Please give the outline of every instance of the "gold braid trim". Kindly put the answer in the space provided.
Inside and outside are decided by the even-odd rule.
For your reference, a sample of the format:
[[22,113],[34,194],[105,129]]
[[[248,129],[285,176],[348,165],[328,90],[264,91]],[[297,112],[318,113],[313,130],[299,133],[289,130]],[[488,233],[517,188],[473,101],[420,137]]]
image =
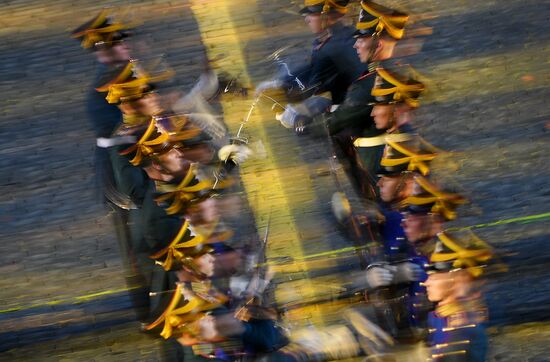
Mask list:
[[415,108],[419,106],[419,101],[412,96],[410,92],[422,92],[425,88],[423,84],[407,84],[403,83],[399,80],[390,74],[389,72],[382,68],[377,68],[377,73],[384,79],[391,84],[395,86],[391,88],[373,88],[370,95],[377,96],[383,96],[393,94],[393,99],[398,102],[403,101],[410,106]]
[[453,251],[449,253],[434,252],[431,256],[429,261],[434,262],[438,262],[453,261],[453,267],[458,268],[465,268],[473,277],[479,277],[483,272],[483,268],[479,264],[484,263],[491,259],[493,253],[490,247],[483,241],[476,237],[476,241],[482,246],[477,249],[468,249],[460,245],[443,232],[437,235],[440,241],[447,247]]
[[[194,176],[194,172],[196,168],[196,164],[192,164],[190,167],[188,172],[180,184],[172,191],[167,192],[155,199],[158,202],[165,202],[171,199],[173,200],[170,206],[164,210],[170,215],[171,215],[179,212],[188,205],[190,201],[196,198],[195,192],[196,193],[203,190],[214,188],[215,181],[209,179],[203,180],[194,185],[187,186],[192,180]],[[221,180],[216,185],[216,189],[223,189],[233,184],[233,180]]]
[[448,154],[450,152],[441,149],[433,145],[427,141],[422,137],[421,136],[417,136],[417,138],[424,147],[428,150],[433,153],[441,154],[442,153]]
[[327,13],[331,8],[335,10],[341,14],[346,14],[348,10],[349,9],[345,6],[340,5],[334,1],[332,0],[325,0],[323,7],[323,13]]
[[213,223],[208,229],[192,238],[181,243],[180,242],[189,226],[189,222],[186,220],[177,234],[167,247],[149,257],[152,259],[158,259],[166,256],[164,262],[157,261],[157,264],[161,265],[168,272],[172,267],[175,261],[181,261],[186,258],[184,249],[189,248],[193,248],[208,241],[208,240],[213,233],[217,225],[217,221]]
[[451,220],[456,219],[456,212],[454,211],[454,207],[466,203],[466,199],[460,195],[441,191],[437,187],[421,176],[417,176],[415,179],[416,183],[432,196],[409,196],[399,204],[402,206],[411,205],[422,205],[434,203],[431,212],[442,214],[446,219]]
[[348,10],[346,6],[339,5],[339,4],[332,0],[305,0],[304,2],[304,6],[306,7],[318,5],[323,5],[323,13],[327,12],[332,8],[337,11],[343,14],[347,13]]
[[[156,123],[154,119],[152,119],[146,131],[137,143],[120,153],[122,155],[126,155],[136,151],[136,154],[133,159],[129,161],[132,165],[137,166],[142,162],[143,158],[154,154],[158,152],[158,147],[155,150],[155,147],[166,143],[172,143],[193,138],[200,134],[201,130],[197,128],[183,131],[168,133],[163,133],[151,140],[149,140],[156,128]],[[187,188],[183,188],[182,191],[192,192],[198,186],[196,185]],[[143,119],[140,117],[136,117],[136,122]],[[205,188],[205,184],[201,184],[201,189]],[[186,179],[188,178],[189,174],[187,174]]]
[[100,13],[95,19],[89,27],[77,33],[72,34],[72,38],[78,38],[88,33],[88,32],[96,30],[95,28],[102,24],[106,19],[108,14],[108,11],[104,9]]
[[108,13],[106,10],[102,10],[100,14],[96,17],[90,26],[86,29],[80,32],[72,34],[72,38],[77,38],[84,37],[80,45],[86,50],[99,41],[103,40],[96,28],[100,25],[106,20]]
[[138,114],[124,114],[122,115],[123,119],[123,124],[130,127],[133,127],[142,125],[151,120],[151,116]]
[[174,198],[173,204],[168,209],[175,207],[174,203],[180,198],[177,196],[184,196],[178,194],[181,189],[183,189],[192,181],[195,174],[195,170],[197,166],[196,164],[192,164],[183,180],[177,185],[173,191],[166,192],[166,193],[156,198],[155,201],[160,202],[168,201],[169,199]]
[[406,156],[401,158],[383,158],[380,163],[382,166],[391,167],[403,164],[409,162],[407,170],[412,171],[419,170],[423,175],[427,175],[429,172],[429,167],[425,163],[433,160],[438,155],[434,154],[417,154],[412,151],[399,143],[387,140],[387,144],[392,148]]
[[83,40],[81,44],[83,48],[87,49],[91,47],[97,43],[101,41],[110,41],[112,37],[112,33],[127,28],[124,24],[114,24],[103,28],[86,30]]
[[366,1],[361,1],[361,8],[376,18],[370,22],[357,24],[357,29],[361,30],[371,28],[376,25],[375,34],[379,36],[384,29],[392,37],[398,40],[402,38],[404,34],[404,27],[409,17],[408,15],[393,15],[385,14],[377,10]]
[[147,139],[154,133],[156,124],[154,120],[151,120],[148,127],[143,135],[136,144],[125,150],[119,153],[122,155],[126,155],[132,152],[136,151],[136,154],[132,160],[130,160],[130,163],[135,166],[139,165],[143,157],[143,156],[147,156],[153,152],[152,148],[146,144]]
[[[171,337],[174,327],[177,327],[190,318],[183,318],[183,316],[196,310],[201,304],[199,298],[189,298],[184,306],[179,308],[176,308],[182,297],[182,286],[178,284],[171,301],[169,305],[159,318],[145,327],[145,330],[151,330],[159,325],[164,321],[164,326],[162,331],[160,334],[165,340]],[[196,317],[196,315],[192,315],[191,317]]]
[[154,254],[151,255],[150,258],[155,259],[157,259],[165,255],[169,252],[169,249],[174,247],[181,239],[185,234],[189,226],[189,222],[187,219],[182,225],[179,230],[177,234],[167,247]]
[[106,19],[108,15],[108,11],[105,9],[103,9],[95,20],[90,26],[88,29],[93,29],[97,27],[103,23]]
[[129,62],[122,71],[115,79],[100,87],[99,87],[95,89],[99,92],[105,92],[109,91],[110,86],[114,85],[112,84],[117,84],[126,79],[131,75],[133,74],[134,68],[134,64],[133,62]]
[[173,77],[175,73],[172,69],[167,70],[156,76],[150,76],[142,71],[139,72],[143,74],[137,78],[127,82],[121,83],[116,82],[128,78],[128,71],[134,72],[133,63],[129,63],[122,73],[113,81],[106,85],[96,89],[99,91],[104,91],[109,90],[106,98],[109,103],[118,103],[126,97],[139,98],[143,96],[145,90],[145,86],[149,84],[162,81]]

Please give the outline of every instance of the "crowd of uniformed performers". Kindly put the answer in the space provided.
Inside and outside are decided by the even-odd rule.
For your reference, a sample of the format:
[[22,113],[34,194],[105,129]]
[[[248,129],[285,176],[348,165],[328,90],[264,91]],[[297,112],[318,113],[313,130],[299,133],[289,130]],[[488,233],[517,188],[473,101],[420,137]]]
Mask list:
[[[173,72],[169,68],[134,57],[132,39],[135,29],[109,16],[105,10],[71,33],[98,60],[97,74],[86,105],[97,139],[96,162],[104,200],[112,211],[133,303],[143,332],[166,338],[164,358],[171,361],[210,359],[214,360],[317,361],[362,357],[369,361],[485,361],[488,341],[483,328],[487,315],[482,296],[482,280],[494,267],[494,249],[471,232],[446,232],[446,222],[457,218],[457,208],[467,202],[452,181],[450,171],[433,166],[442,152],[419,136],[413,117],[426,86],[405,58],[411,47],[400,46],[422,33],[411,24],[411,14],[370,1],[360,1],[360,14],[354,28],[343,23],[349,0],[306,0],[300,12],[314,36],[310,63],[279,78],[264,81],[256,86],[256,96],[281,89],[291,101],[275,118],[302,137],[325,137],[352,183],[333,200],[336,219],[351,228],[360,225],[370,231],[361,271],[350,273],[343,282],[344,290],[365,295],[362,301],[342,311],[339,324],[290,331],[279,326],[280,312],[265,300],[273,274],[261,267],[263,248],[238,241],[228,219],[242,211],[237,167],[253,153],[242,141],[231,139],[223,122],[211,110],[221,85],[214,70],[206,68],[196,85],[184,97],[164,96],[158,91]],[[349,199],[358,197],[365,209],[350,207]],[[398,349],[404,345],[420,353],[399,354]]]

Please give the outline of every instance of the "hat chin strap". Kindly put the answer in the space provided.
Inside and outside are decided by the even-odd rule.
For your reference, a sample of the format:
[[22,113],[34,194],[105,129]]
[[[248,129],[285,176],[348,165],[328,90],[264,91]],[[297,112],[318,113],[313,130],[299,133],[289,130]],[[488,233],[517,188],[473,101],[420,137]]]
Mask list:
[[372,59],[378,46],[379,42],[379,38],[380,38],[379,34],[373,34],[371,37],[373,38],[373,42],[371,44],[368,55],[367,60],[367,62],[373,62],[374,60]]
[[434,215],[432,214],[427,214],[426,217],[427,219],[425,227],[423,232],[420,236],[419,240],[415,241],[414,244],[417,245],[422,246],[432,239],[437,235],[437,231],[434,230]]
[[389,121],[389,125],[390,127],[386,130],[389,131],[393,131],[387,133],[393,133],[397,127],[397,122],[395,114],[396,106],[395,104],[390,104],[391,107],[392,105],[391,117]]
[[405,188],[407,179],[409,176],[406,174],[402,172],[399,177],[400,178],[399,183],[395,190],[394,189],[392,204],[397,206],[397,205],[407,196],[399,198],[399,193]]

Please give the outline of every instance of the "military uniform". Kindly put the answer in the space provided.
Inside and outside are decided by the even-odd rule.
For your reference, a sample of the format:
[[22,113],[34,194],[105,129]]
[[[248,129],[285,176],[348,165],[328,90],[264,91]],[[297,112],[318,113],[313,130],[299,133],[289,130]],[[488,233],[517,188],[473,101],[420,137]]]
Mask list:
[[353,47],[354,40],[352,36],[354,29],[338,22],[327,29],[329,35],[321,39],[315,39],[312,50],[310,75],[308,85],[315,88],[315,93],[331,92],[332,104],[339,104],[343,102],[349,87],[363,72],[367,67],[360,62]]
[[104,84],[106,77],[114,71],[117,67],[116,65],[110,65],[99,63],[94,81],[93,82],[93,87],[88,93],[86,104],[86,109],[97,139],[98,137],[109,138],[115,130],[122,122],[122,114],[116,105],[110,104],[107,102],[103,93],[99,93],[96,89]]
[[431,348],[431,357],[434,362],[482,362],[486,361],[488,341],[484,324],[487,316],[485,308],[477,303],[470,303],[464,302],[455,304],[456,310],[447,312],[437,311],[430,313],[428,323],[430,327],[430,332],[427,343]]
[[[371,93],[376,84],[377,75],[375,71],[380,64],[378,60],[369,64],[367,69],[353,82],[349,88],[344,101],[336,111],[326,117],[325,123],[329,132],[339,146],[342,154],[348,159],[350,166],[349,172],[351,177],[355,182],[358,191],[366,197],[373,200],[377,197],[375,187],[376,181],[375,176],[383,150],[383,146],[373,147],[366,149],[355,149],[352,144],[353,140],[360,137],[373,137],[383,134],[383,130],[376,129],[371,117],[372,105],[376,99]],[[366,4],[371,2],[361,1],[362,7],[356,27],[356,31],[352,34],[352,38],[363,37],[371,37],[376,40],[382,31],[388,32],[386,28],[381,28],[377,25],[381,23],[381,17],[391,22],[395,18],[394,11],[386,8],[383,12],[374,11]],[[405,22],[399,22],[396,26],[402,29]],[[392,33],[397,40],[403,35]]]
[[[375,84],[376,73],[375,71],[377,63],[371,63],[368,70],[356,77],[349,87],[345,98],[340,106],[333,112],[327,116],[326,123],[330,134],[335,135],[345,130],[349,130],[348,135],[358,137],[368,137],[369,134],[362,133],[373,126],[371,117],[370,115],[374,98],[371,94],[372,89]],[[380,133],[372,129],[372,137]]]
[[[94,89],[103,84],[106,76],[119,66],[119,59],[112,59],[112,64],[99,63],[93,84],[93,88],[88,93],[86,103],[86,110],[97,140],[97,146],[95,154],[96,179],[101,200],[106,199],[116,205],[126,208],[132,207],[127,198],[116,190],[114,183],[109,157],[104,145],[102,147],[102,140],[109,138],[115,129],[122,121],[121,111],[114,105],[109,104],[102,95]],[[95,52],[100,47],[109,48],[129,36],[128,27],[124,24],[115,22],[109,18],[109,12],[105,10],[90,20],[80,26],[72,32],[72,37],[81,42],[82,47]]]
[[[377,67],[381,66],[380,61],[387,63],[388,59],[376,59],[363,69],[363,73],[356,78],[348,90],[346,97],[342,105],[342,109],[335,112],[334,119],[327,121],[331,135],[346,128],[352,128],[351,135],[355,137],[369,137],[377,134],[377,131],[372,129],[372,121],[370,115],[374,98],[371,92],[375,85],[376,75],[375,71]],[[386,33],[398,41],[403,35],[403,29],[408,18],[408,16],[389,8],[387,8],[369,1],[362,0],[358,21],[356,25],[356,29],[352,35],[353,41],[357,38],[362,37],[366,37],[373,38],[375,42],[381,34]],[[384,24],[391,24],[391,26],[384,26]],[[373,47],[377,44],[373,42]]]
[[[142,276],[136,268],[136,256],[134,249],[141,238],[137,230],[139,226],[139,210],[135,210],[136,204],[140,204],[145,192],[145,187],[136,187],[135,192],[132,196],[135,202],[130,201],[129,193],[121,192],[117,185],[109,151],[111,135],[122,122],[122,115],[117,106],[107,102],[104,94],[97,92],[96,88],[104,84],[107,78],[120,71],[118,60],[106,54],[105,58],[113,63],[98,63],[96,76],[93,82],[93,88],[88,93],[86,103],[86,110],[96,137],[95,167],[96,171],[97,189],[101,200],[107,202],[111,209],[120,253],[125,271],[126,282],[132,288],[143,284]],[[127,25],[114,21],[109,16],[109,12],[105,10],[73,31],[71,36],[81,42],[82,47],[94,52],[109,50],[117,43],[129,36]],[[141,291],[133,289],[130,293],[133,306],[139,320],[145,319],[144,311],[148,302],[148,295]],[[137,183],[143,185],[141,174]],[[123,164],[128,163],[122,159]]]
[[[361,75],[366,68],[359,60],[353,47],[354,41],[352,35],[354,31],[353,27],[344,25],[337,19],[333,24],[327,25],[312,43],[311,60],[309,66],[301,68],[298,72],[299,78],[305,88],[299,92],[299,99],[302,103],[288,107],[279,120],[288,128],[293,128],[301,134],[314,117],[327,111],[332,104],[339,104],[344,101],[348,88],[356,78]],[[305,1],[306,6],[300,11],[304,16],[311,14],[320,15],[323,23],[328,20],[324,17],[336,14],[345,14],[349,0],[321,1]],[[286,88],[295,88],[288,85],[295,83],[295,77],[287,77],[282,81]]]
[[[485,331],[485,324],[487,320],[487,310],[482,300],[480,291],[474,286],[475,280],[490,268],[489,262],[493,255],[492,248],[469,231],[466,236],[456,236],[441,232],[437,237],[435,250],[430,257],[431,273],[435,275],[429,277],[427,286],[429,293],[431,286],[430,281],[432,277],[443,278],[441,283],[452,283],[446,287],[449,291],[443,298],[429,317],[429,328],[428,344],[431,348],[431,361],[453,362],[457,361],[482,362],[486,360],[488,340]],[[443,288],[437,284],[433,288]],[[442,295],[441,291],[434,295]]]
[[[362,134],[355,138],[353,142],[356,149],[359,164],[364,173],[366,180],[364,187],[369,191],[366,195],[371,199],[375,194],[372,190],[377,181],[376,175],[379,170],[381,161],[386,149],[387,139],[393,139],[406,140],[407,136],[402,134],[409,134],[414,132],[412,128],[409,124],[397,125],[394,111],[393,109],[390,121],[392,124],[389,129],[376,129],[371,117],[370,119],[370,127],[365,129]],[[404,80],[402,75],[394,71],[390,73],[388,62],[384,62],[376,67],[376,84],[371,90],[371,96],[373,100],[368,110],[370,110],[377,105],[394,105],[403,102],[417,105],[417,99],[424,88],[422,83],[408,79]],[[414,91],[408,91],[414,87]],[[392,136],[401,134],[403,136]],[[414,82],[414,85],[408,84]],[[406,91],[400,88],[406,88]]]

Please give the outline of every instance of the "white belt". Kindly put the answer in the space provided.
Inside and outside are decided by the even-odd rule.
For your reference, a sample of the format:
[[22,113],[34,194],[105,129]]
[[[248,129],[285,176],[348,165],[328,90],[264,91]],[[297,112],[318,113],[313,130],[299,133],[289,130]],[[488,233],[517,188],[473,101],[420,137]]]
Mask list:
[[371,137],[357,138],[353,143],[355,147],[372,147],[386,144],[389,142],[393,142],[397,143],[406,141],[412,139],[413,135],[406,133],[400,133],[396,134],[387,134],[375,137]]

